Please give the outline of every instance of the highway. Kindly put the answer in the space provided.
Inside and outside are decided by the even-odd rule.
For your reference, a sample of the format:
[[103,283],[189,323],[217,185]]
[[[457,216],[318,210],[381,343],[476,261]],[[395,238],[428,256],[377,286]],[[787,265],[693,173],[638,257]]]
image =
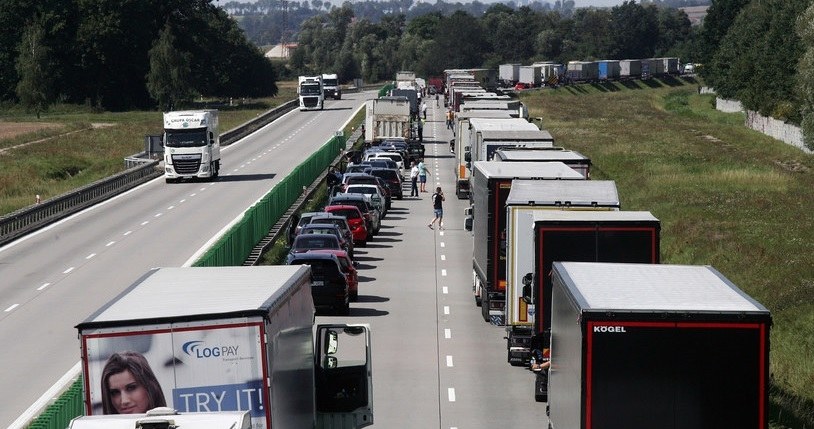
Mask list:
[[[328,101],[326,110],[319,112],[293,112],[224,150],[220,180],[166,185],[160,178],[0,249],[0,340],[5,346],[0,350],[2,398],[0,427],[6,427],[79,361],[79,344],[74,326],[152,267],[188,265],[219,234],[311,152],[330,138],[372,94],[346,94],[341,101]],[[450,132],[445,129],[442,110],[430,105],[426,127],[427,161],[431,168],[430,189],[438,183],[447,190],[445,231],[430,231],[426,226],[433,214],[428,192],[417,199],[395,200],[380,235],[358,252],[361,272],[360,302],[352,304],[350,317],[317,319],[370,323],[373,328],[375,428],[485,428],[517,424],[545,427],[545,404],[534,403],[530,373],[507,365],[503,329],[483,323],[471,294],[471,235],[462,228],[465,203],[454,198],[451,154],[447,151]]]

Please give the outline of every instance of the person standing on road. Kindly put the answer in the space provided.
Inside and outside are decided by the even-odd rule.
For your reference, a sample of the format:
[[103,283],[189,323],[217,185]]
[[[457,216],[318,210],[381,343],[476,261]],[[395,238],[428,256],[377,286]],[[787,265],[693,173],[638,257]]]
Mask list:
[[451,107],[447,111],[446,115],[447,129],[452,129],[454,115]]
[[412,162],[412,166],[410,174],[411,184],[411,192],[410,197],[419,197],[419,190],[417,184],[419,173],[419,169],[415,162]]
[[423,116],[423,119],[426,120],[427,118],[427,106],[426,102],[422,102],[421,108]]
[[432,195],[432,199],[434,212],[435,217],[432,220],[428,225],[429,229],[434,229],[433,226],[437,219],[438,222],[439,230],[443,230],[443,204],[442,204],[445,199],[444,195],[440,186],[436,188],[436,192]]
[[439,100],[439,95],[437,92],[435,95],[436,107],[440,107]]
[[420,188],[420,192],[427,192],[426,187],[427,175],[430,175],[428,170],[422,161],[418,164]]

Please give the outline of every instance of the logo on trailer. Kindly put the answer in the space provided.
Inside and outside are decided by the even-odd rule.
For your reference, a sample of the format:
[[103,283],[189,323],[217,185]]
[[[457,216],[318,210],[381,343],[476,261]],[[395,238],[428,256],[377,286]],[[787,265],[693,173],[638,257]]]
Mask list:
[[239,346],[220,346],[206,347],[203,341],[196,340],[187,342],[182,345],[182,349],[185,354],[197,358],[228,357],[232,357],[237,356]]
[[624,326],[593,326],[593,332],[596,333],[626,333],[625,328]]

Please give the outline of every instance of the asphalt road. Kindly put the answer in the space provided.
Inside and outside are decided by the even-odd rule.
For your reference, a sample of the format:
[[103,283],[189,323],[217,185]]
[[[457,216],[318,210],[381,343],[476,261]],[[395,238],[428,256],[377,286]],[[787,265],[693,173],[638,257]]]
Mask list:
[[[224,151],[221,178],[216,182],[165,184],[161,178],[24,239],[0,249],[0,340],[7,346],[0,349],[2,400],[0,427],[8,426],[79,360],[79,344],[74,326],[152,267],[186,265],[216,236],[314,149],[328,140],[370,95],[346,94],[341,101],[329,101],[323,112],[293,112]],[[347,318],[318,317],[318,322],[333,320],[370,323],[373,330],[375,428],[489,428],[513,426],[546,427],[545,406],[533,400],[533,378],[528,371],[507,365],[503,329],[484,323],[471,292],[472,235],[463,229],[463,210],[469,203],[454,197],[453,159],[447,147],[452,132],[445,129],[443,110],[430,102],[425,130],[426,160],[431,174],[427,189],[418,199],[395,200],[379,235],[357,253],[360,266],[360,295]],[[442,186],[446,193],[444,231],[426,227],[433,216],[430,195],[434,186]]]

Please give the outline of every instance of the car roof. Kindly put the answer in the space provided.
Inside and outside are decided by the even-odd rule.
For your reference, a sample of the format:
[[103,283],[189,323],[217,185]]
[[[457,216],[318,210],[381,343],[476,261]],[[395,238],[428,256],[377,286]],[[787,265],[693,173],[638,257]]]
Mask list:
[[332,213],[326,212],[319,212],[319,214],[318,215],[314,217],[312,221],[317,221],[321,219],[335,219],[343,221],[347,221],[345,217],[336,215]]
[[302,237],[305,237],[309,239],[313,239],[317,238],[320,239],[333,240],[337,240],[338,242],[338,238],[336,235],[332,234],[308,234],[306,235],[298,235],[295,239],[295,241],[300,239],[304,240],[306,239]]
[[326,207],[326,211],[330,208],[333,210],[354,209],[358,211],[360,210],[355,205],[339,204],[331,204],[327,206]]
[[319,229],[323,228],[332,229],[338,229],[340,228],[336,225],[332,223],[311,223],[306,225],[305,226],[304,224],[303,229]]

